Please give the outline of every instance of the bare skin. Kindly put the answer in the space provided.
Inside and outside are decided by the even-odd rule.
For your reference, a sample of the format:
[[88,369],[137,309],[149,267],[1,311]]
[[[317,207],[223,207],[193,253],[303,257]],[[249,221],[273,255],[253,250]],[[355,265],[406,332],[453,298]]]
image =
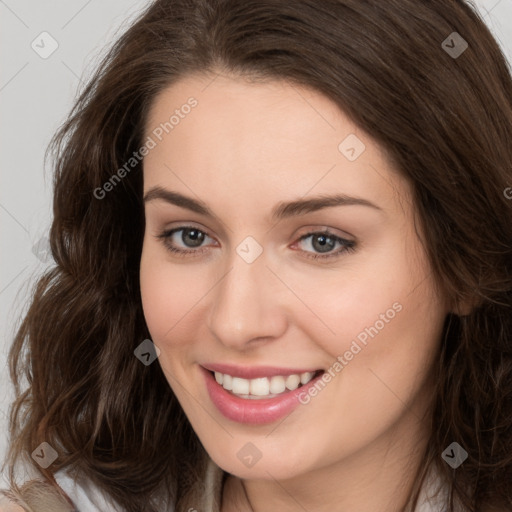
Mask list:
[[[146,230],[140,268],[143,308],[152,339],[161,351],[158,361],[206,451],[220,467],[232,475],[224,488],[222,512],[278,511],[283,512],[344,510],[397,512],[406,500],[428,436],[426,415],[431,387],[429,372],[434,362],[448,305],[434,284],[414,216],[410,185],[391,168],[379,146],[329,100],[315,91],[282,82],[248,83],[241,77],[189,76],[160,93],[147,120],[147,135],[192,95],[199,104],[144,157],[144,193],[158,186],[205,202],[215,215],[211,218],[157,198],[146,202]],[[327,369],[354,346],[350,344],[368,327],[383,325],[318,394],[281,421],[266,425],[248,425],[226,419],[210,400],[199,366],[208,362]],[[336,193],[367,199],[379,208],[358,205],[334,206],[272,222],[269,213],[280,202]],[[315,260],[307,255],[320,253],[313,236],[299,241],[302,235],[327,229],[335,235],[356,243],[356,249],[325,260]],[[183,231],[167,237],[167,246],[159,235],[165,230],[191,225],[206,234],[199,248],[184,245]],[[236,253],[236,247],[250,235],[264,251],[250,265]],[[337,146],[353,133],[366,147],[352,162]],[[250,441],[263,456],[253,467],[247,467],[236,455]],[[171,252],[169,246],[197,252],[183,256]],[[401,310],[377,323],[396,304]],[[245,499],[242,479],[251,504]]]
[[25,512],[25,509],[9,500],[6,499],[8,498],[0,498],[0,512]]

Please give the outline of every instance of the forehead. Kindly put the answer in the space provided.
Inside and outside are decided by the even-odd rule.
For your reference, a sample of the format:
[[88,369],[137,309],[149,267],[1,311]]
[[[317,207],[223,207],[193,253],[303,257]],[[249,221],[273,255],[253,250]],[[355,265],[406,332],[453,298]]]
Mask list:
[[[283,81],[251,82],[239,77],[195,75],[186,77],[161,92],[154,101],[147,117],[145,137],[152,137],[157,144],[144,159],[145,188],[170,185],[183,189],[184,184],[198,195],[236,191],[241,205],[257,191],[268,196],[298,196],[336,192],[362,196],[381,204],[384,209],[394,208],[395,194],[408,195],[409,189],[403,179],[391,168],[379,146],[341,111],[335,103],[317,91]],[[237,202],[231,195],[228,200]]]

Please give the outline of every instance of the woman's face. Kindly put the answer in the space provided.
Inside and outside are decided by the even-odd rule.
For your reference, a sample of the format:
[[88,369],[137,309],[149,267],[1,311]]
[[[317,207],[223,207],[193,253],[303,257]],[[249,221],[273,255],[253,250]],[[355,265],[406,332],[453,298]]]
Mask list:
[[436,292],[428,263],[414,224],[410,185],[395,173],[374,141],[320,93],[283,82],[250,83],[240,78],[191,76],[166,89],[154,102],[145,131],[149,150],[144,162],[146,230],[141,261],[141,289],[145,318],[154,343],[160,349],[159,364],[207,452],[220,467],[242,478],[288,478],[385,450],[394,439],[413,450],[427,401],[427,375],[435,357],[447,309],[445,301]]

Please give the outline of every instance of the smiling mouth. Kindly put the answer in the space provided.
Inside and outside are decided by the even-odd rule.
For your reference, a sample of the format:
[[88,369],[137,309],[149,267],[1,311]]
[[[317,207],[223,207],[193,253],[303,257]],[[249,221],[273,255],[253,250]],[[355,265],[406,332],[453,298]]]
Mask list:
[[275,375],[271,377],[263,377],[251,379],[246,379],[215,371],[210,371],[210,374],[214,376],[216,382],[232,395],[240,398],[249,399],[265,399],[278,397],[295,390],[310,382],[310,381],[325,372],[323,370],[319,370],[312,372],[306,372],[298,374],[284,375]]

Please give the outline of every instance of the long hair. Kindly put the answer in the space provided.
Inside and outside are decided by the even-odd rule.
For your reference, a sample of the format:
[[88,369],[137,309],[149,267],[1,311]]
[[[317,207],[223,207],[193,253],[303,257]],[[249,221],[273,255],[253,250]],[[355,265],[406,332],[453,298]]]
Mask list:
[[[188,74],[225,72],[266,80],[284,80],[309,87],[328,97],[383,148],[395,169],[412,184],[415,213],[425,235],[423,242],[435,279],[454,307],[466,300],[474,305],[469,313],[447,315],[435,369],[436,383],[428,445],[409,500],[414,505],[428,469],[433,467],[450,483],[449,511],[457,501],[473,512],[487,504],[512,510],[512,143],[512,79],[506,59],[473,4],[459,0],[174,0],[155,0],[111,47],[48,148],[55,158],[53,215],[49,241],[55,264],[37,281],[28,313],[24,316],[8,358],[17,397],[10,410],[10,480],[15,488],[14,464],[19,460],[29,464],[49,482],[58,469],[69,468],[86,477],[129,512],[158,511],[158,500],[166,493],[178,512],[186,510],[189,491],[204,477],[205,452],[158,365],[144,366],[132,352],[149,334],[142,311],[138,272],[145,224],[142,197],[142,160],[130,160],[143,144],[146,117],[156,95]],[[443,461],[440,454],[455,440],[468,452],[468,459],[455,470]],[[44,441],[58,452],[57,460],[44,470],[29,455]],[[103,194],[105,184],[129,161],[130,169]],[[454,53],[454,39],[468,43],[461,54]]]

